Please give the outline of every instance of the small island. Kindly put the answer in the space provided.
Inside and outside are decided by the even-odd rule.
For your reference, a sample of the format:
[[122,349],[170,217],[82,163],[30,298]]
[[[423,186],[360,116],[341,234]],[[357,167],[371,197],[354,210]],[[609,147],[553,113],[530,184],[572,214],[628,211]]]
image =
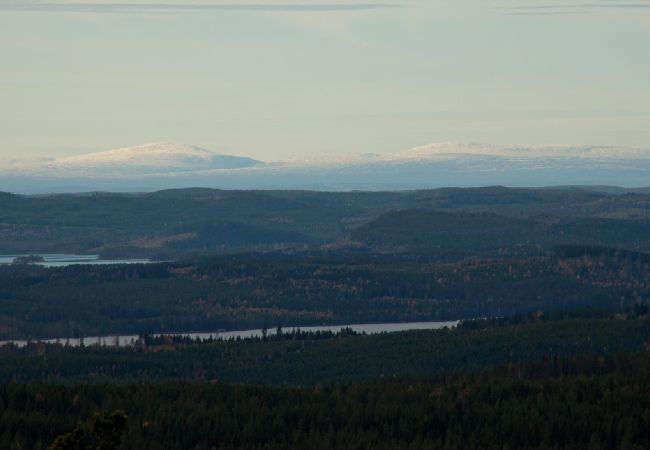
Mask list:
[[18,265],[33,264],[38,263],[45,262],[45,260],[42,256],[38,255],[29,255],[25,256],[19,256],[14,258],[11,264]]

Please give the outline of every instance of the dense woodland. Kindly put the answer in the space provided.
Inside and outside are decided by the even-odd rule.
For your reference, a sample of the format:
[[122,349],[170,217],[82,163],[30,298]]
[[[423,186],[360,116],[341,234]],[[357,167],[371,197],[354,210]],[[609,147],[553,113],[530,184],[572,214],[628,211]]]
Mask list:
[[451,320],[479,317],[510,316],[536,311],[568,311],[588,307],[621,308],[650,300],[650,256],[630,251],[573,246],[557,248],[555,254],[531,258],[509,258],[440,262],[423,256],[357,255],[324,253],[298,254],[241,254],[184,262],[143,265],[83,266],[49,269],[33,266],[0,266],[0,339],[15,338],[71,337],[114,334],[137,334],[145,332],[170,332],[324,324]]
[[0,386],[0,448],[43,449],[56,437],[72,431],[78,422],[87,422],[97,411],[124,411],[129,418],[120,443],[119,449],[280,449],[293,448],[328,449],[417,449],[428,448],[463,449],[612,449],[642,449],[650,447],[650,358],[646,352],[609,358],[585,357],[569,360],[550,358],[530,364],[504,366],[475,374],[426,379],[381,380],[341,385],[323,385],[307,388],[273,388],[247,385],[205,384],[174,382],[159,384],[143,383],[123,385],[107,384],[80,384],[71,386],[47,384],[7,384]]
[[429,209],[412,209],[391,212],[355,229],[351,234],[352,240],[379,251],[392,253],[403,252],[422,254],[436,254],[449,258],[467,255],[475,256],[526,256],[543,254],[554,245],[565,243],[589,245],[595,244],[645,250],[649,250],[650,222],[645,220],[596,217],[560,217],[545,215],[530,217],[511,217],[490,213],[451,212]]
[[548,317],[537,314],[525,318],[469,321],[453,329],[409,331],[362,336],[349,331],[335,335],[329,332],[309,333],[296,332],[257,338],[200,342],[178,337],[146,338],[135,346],[122,348],[89,346],[78,348],[57,344],[34,343],[22,348],[11,346],[0,347],[0,382],[124,382],[178,380],[201,382],[221,381],[303,386],[327,383],[340,383],[371,379],[473,372],[495,365],[536,361],[546,357],[570,358],[582,355],[606,356],[624,352],[639,352],[650,349],[650,321],[645,307],[616,314],[592,312]]
[[489,187],[465,189],[445,189],[399,192],[226,191],[207,189],[183,189],[144,194],[113,194],[105,193],[41,196],[22,196],[0,193],[0,253],[70,252],[97,253],[107,256],[149,256],[161,259],[182,259],[188,255],[230,252],[288,249],[295,251],[325,247],[344,251],[419,251],[437,258],[452,258],[481,255],[536,254],[557,245],[578,243],[650,251],[650,193],[605,189],[519,189]]
[[[0,339],[62,338],[117,334],[141,334],[136,345],[123,348],[36,343],[0,346],[0,449],[200,449],[351,448],[358,449],[483,448],[506,449],[650,449],[650,194],[612,189],[509,189],[496,187],[406,192],[348,193],[227,191],[192,189],[143,194],[90,194],[29,197],[0,193],[0,253],[76,252],[166,259],[154,264],[46,268],[28,263],[0,266]],[[451,320],[464,319],[456,328],[379,334],[286,332],[250,339],[194,341],[155,333],[330,324]]]

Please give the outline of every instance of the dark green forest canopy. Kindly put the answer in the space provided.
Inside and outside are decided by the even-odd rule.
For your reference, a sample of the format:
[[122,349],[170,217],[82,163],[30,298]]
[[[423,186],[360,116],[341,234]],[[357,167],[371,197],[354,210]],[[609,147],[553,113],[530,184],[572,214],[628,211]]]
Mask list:
[[628,313],[615,315],[590,312],[552,317],[534,315],[526,318],[470,321],[450,330],[425,330],[368,335],[319,333],[288,333],[275,337],[207,342],[196,342],[186,339],[166,337],[147,341],[146,346],[119,348],[89,346],[82,348],[67,347],[60,345],[32,344],[24,348],[0,347],[0,382],[104,382],[117,383],[158,380],[225,381],[239,383],[259,383],[277,385],[304,385],[399,377],[467,373],[500,364],[536,361],[545,357],[568,358],[582,355],[605,356],[623,352],[639,352],[650,348],[650,322],[647,308],[638,307]]
[[518,217],[509,217],[488,212],[484,213],[450,212],[435,210],[416,209],[397,211],[385,214],[370,223],[360,226],[352,232],[352,239],[384,252],[411,252],[429,254],[488,256],[498,253],[524,256],[544,252],[558,244],[565,243],[576,245],[604,245],[646,250],[650,249],[650,222],[643,220],[620,219],[597,217],[566,217],[560,218],[552,216]]
[[301,389],[174,382],[161,384],[141,383],[126,385],[83,384],[71,386],[44,384],[7,384],[0,386],[0,447],[42,449],[57,436],[68,432],[100,410],[124,410],[129,417],[120,449],[284,449],[289,448],[336,449],[504,448],[523,449],[648,448],[650,444],[650,357],[645,352],[608,358],[586,357],[569,360],[550,358],[535,363],[504,366],[471,375],[457,375],[435,379],[398,379],[339,385],[324,385]]
[[[516,189],[489,187],[402,192],[224,191],[205,189],[168,190],[149,194],[89,194],[30,197],[0,193],[0,253],[32,254],[72,252],[169,260],[153,264],[46,268],[25,264],[0,267],[0,339],[39,338],[148,333],[144,344],[125,348],[69,347],[39,343],[0,347],[0,448],[41,449],[99,415],[124,410],[129,420],[120,449],[410,448],[650,448],[650,321],[650,194],[610,189]],[[414,331],[378,335],[294,333],[260,339],[196,342],[180,338],[152,338],[151,333],[309,325],[473,319],[452,330]]]
[[234,255],[184,262],[143,265],[77,266],[55,268],[0,266],[0,338],[56,338],[116,334],[138,334],[144,332],[173,332],[306,325],[450,320],[479,317],[508,316],[536,311],[573,310],[588,307],[618,308],[645,302],[650,298],[650,258],[645,254],[619,250],[587,247],[561,247],[556,255],[533,258],[478,260],[443,263],[423,257],[318,253],[296,255],[275,253]]
[[[102,193],[43,196],[0,195],[0,253],[67,252],[99,253],[105,256],[151,256],[165,259],[205,253],[284,249],[299,250],[324,246],[346,251],[407,250],[414,244],[423,244],[427,254],[448,258],[471,255],[477,252],[494,255],[509,251],[515,254],[548,250],[550,245],[583,243],[593,245],[624,247],[639,250],[650,250],[650,195],[630,192],[610,193],[581,189],[517,189],[498,187],[461,189],[445,189],[399,192],[353,192],[337,193],[298,191],[226,191],[206,189],[183,189],[144,194],[116,194]],[[436,230],[454,229],[460,220],[465,239],[459,240],[441,239]],[[486,221],[493,225],[485,229]]]

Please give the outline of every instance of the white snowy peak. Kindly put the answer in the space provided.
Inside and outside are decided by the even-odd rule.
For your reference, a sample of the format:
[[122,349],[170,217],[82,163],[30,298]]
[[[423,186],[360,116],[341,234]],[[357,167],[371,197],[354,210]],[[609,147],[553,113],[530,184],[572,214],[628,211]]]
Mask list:
[[250,158],[218,154],[198,147],[169,142],[157,142],[112,150],[56,159],[49,164],[52,169],[103,170],[134,170],[157,171],[187,171],[207,169],[231,169],[249,167],[261,164],[261,162]]
[[440,143],[434,143],[409,149],[384,158],[388,160],[401,160],[458,159],[466,157],[491,157],[507,159],[530,159],[543,160],[566,159],[605,160],[617,159],[622,160],[650,160],[650,151],[646,149],[604,146],[568,146],[564,145],[544,146],[501,146],[477,143],[444,142]]
[[[431,174],[438,170],[457,170],[469,176],[487,172],[506,174],[542,170],[560,172],[568,170],[575,174],[590,170],[639,172],[650,168],[650,149],[600,146],[504,146],[474,143],[445,142],[430,144],[387,155],[372,153],[278,161],[267,163],[245,157],[220,154],[194,146],[168,142],[157,142],[95,153],[52,159],[0,159],[0,176],[30,176],[89,179],[136,179],[148,177],[213,177],[222,181],[226,177],[256,180],[263,186],[274,186],[273,176],[282,182],[288,176],[304,176],[307,180],[320,176],[327,178],[347,174],[354,180],[360,177],[376,178],[380,184],[387,169],[395,179],[401,176],[407,178],[416,171]],[[507,177],[494,182],[507,184]]]

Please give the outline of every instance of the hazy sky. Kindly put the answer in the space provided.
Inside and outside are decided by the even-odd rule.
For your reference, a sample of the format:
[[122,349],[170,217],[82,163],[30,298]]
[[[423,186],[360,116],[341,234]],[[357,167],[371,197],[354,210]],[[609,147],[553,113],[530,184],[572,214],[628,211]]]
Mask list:
[[507,144],[603,144],[650,147],[650,0],[563,0],[414,0],[365,2],[320,0],[231,2],[226,1],[146,2],[0,0],[0,156],[62,156],[163,140],[193,144],[221,152],[245,155],[267,160],[367,152],[388,153],[431,142],[452,140]]

